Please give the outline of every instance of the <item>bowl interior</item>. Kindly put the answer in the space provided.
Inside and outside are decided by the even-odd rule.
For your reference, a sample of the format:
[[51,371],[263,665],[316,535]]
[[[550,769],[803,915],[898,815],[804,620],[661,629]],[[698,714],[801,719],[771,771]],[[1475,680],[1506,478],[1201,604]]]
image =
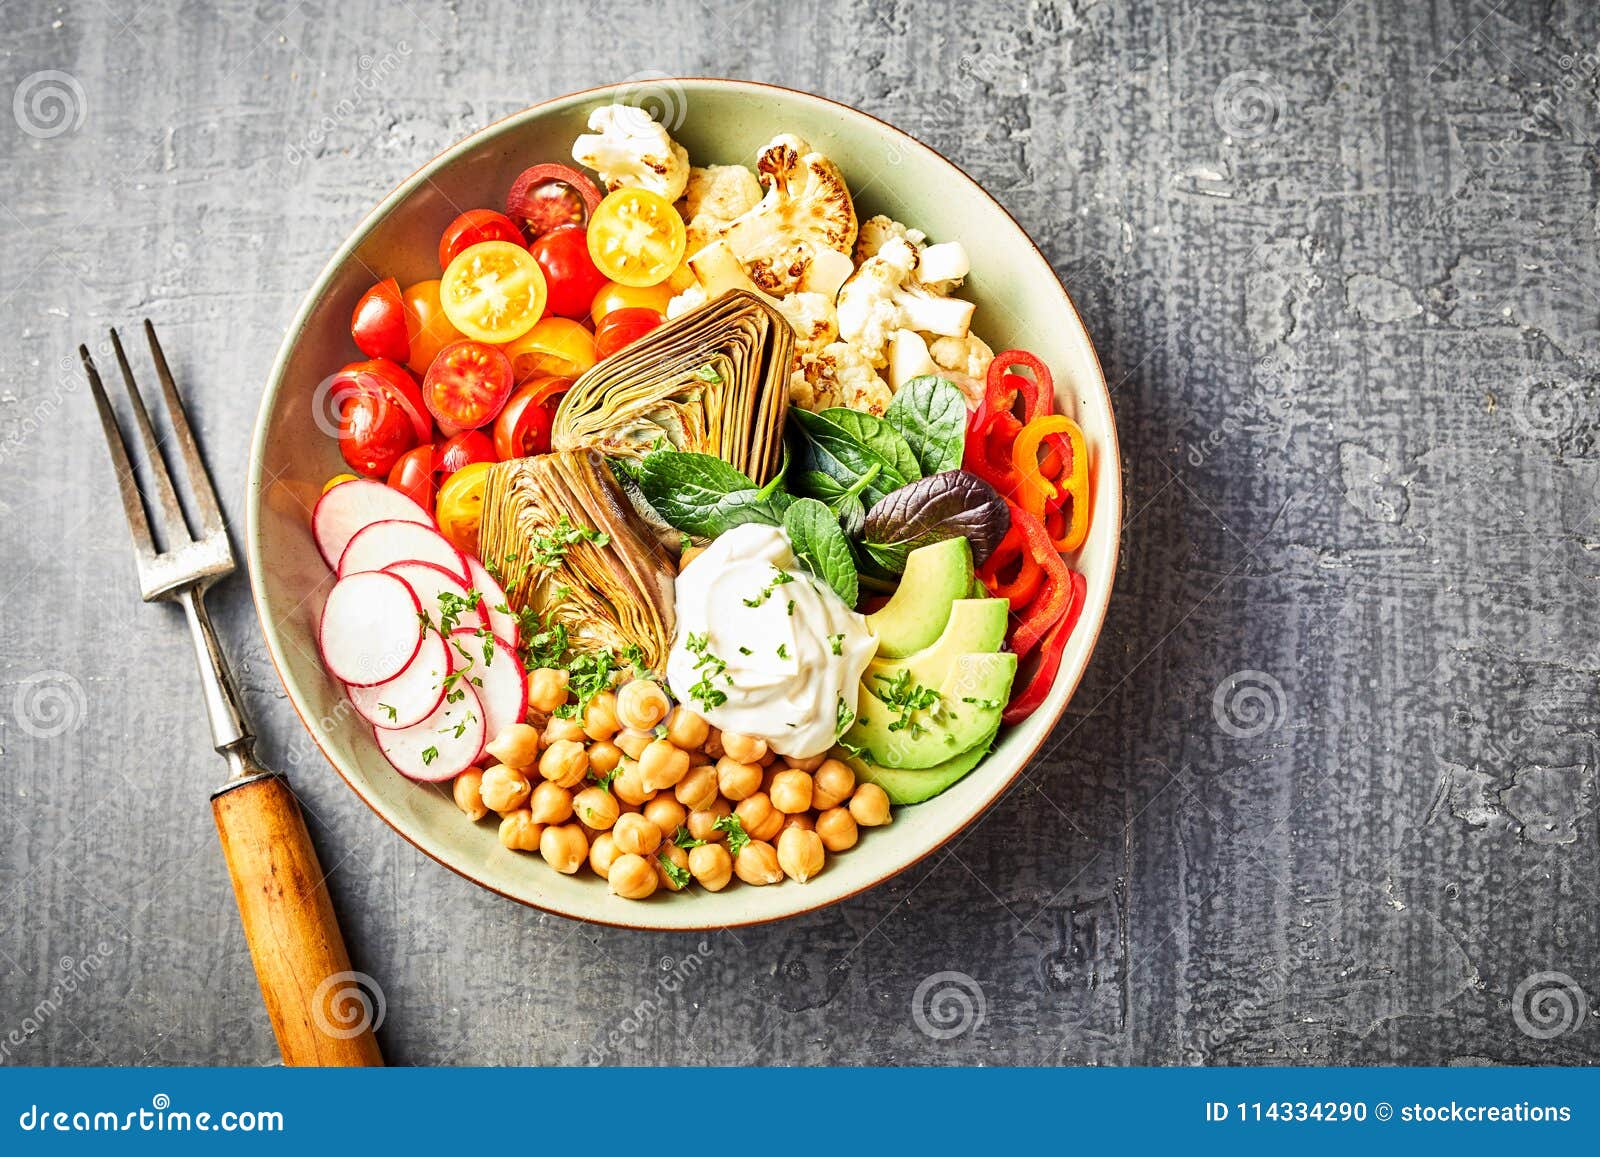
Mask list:
[[696,164],[752,162],[757,149],[778,132],[797,132],[841,166],[863,218],[882,211],[937,240],[960,239],[971,253],[972,273],[963,292],[977,303],[974,329],[996,350],[1017,346],[1032,350],[1054,369],[1059,407],[1080,421],[1090,448],[1095,484],[1092,531],[1075,564],[1087,576],[1087,602],[1048,702],[1032,718],[1006,732],[997,749],[975,772],[933,801],[899,810],[892,826],[864,832],[861,842],[808,884],[657,896],[642,903],[612,897],[594,876],[560,877],[536,858],[501,848],[493,825],[467,823],[442,788],[412,783],[392,770],[316,655],[315,628],[331,578],[309,535],[309,513],[326,478],[344,470],[335,441],[318,428],[317,385],[358,355],[347,330],[354,302],[380,276],[396,276],[402,285],[440,275],[433,256],[443,227],[462,209],[498,203],[516,175],[529,164],[565,159],[591,108],[612,99],[616,90],[596,90],[537,106],[486,129],[433,160],[385,199],[337,253],[304,302],[277,358],[261,409],[250,466],[248,547],[254,595],[271,653],[294,705],[329,759],[360,796],[400,833],[443,864],[508,897],[573,917],[651,928],[705,928],[768,920],[814,909],[879,882],[938,847],[994,801],[1048,735],[1082,676],[1103,619],[1112,583],[1120,525],[1121,483],[1114,422],[1102,373],[1085,330],[1044,257],[997,203],[945,159],[879,120],[816,97],[743,81],[669,81],[680,122],[672,129]]

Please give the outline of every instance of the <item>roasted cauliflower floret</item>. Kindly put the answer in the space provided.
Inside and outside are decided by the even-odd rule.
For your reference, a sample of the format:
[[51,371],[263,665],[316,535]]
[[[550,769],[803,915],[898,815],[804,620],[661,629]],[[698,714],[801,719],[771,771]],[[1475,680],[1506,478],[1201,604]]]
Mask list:
[[831,298],[821,293],[796,292],[776,300],[777,307],[789,321],[796,334],[795,349],[797,358],[815,356],[831,343],[838,340],[837,320]]
[[720,234],[747,269],[752,279],[767,292],[780,296],[795,290],[805,278],[816,252],[830,249],[849,256],[856,241],[857,221],[851,197],[838,168],[827,157],[811,150],[809,143],[791,134],[780,134],[758,153],[757,172],[766,192],[760,203],[725,226]]
[[907,240],[916,248],[920,248],[926,237],[920,230],[914,230],[884,215],[880,214],[861,222],[854,252],[854,260],[858,265],[878,253],[884,243],[893,238]]
[[690,174],[687,151],[672,139],[665,128],[642,109],[627,105],[611,104],[595,109],[588,118],[590,133],[576,137],[572,150],[574,160],[596,172],[609,191],[624,187],[645,188],[675,202],[683,194]]
[[730,222],[754,208],[761,201],[762,189],[754,173],[742,165],[715,166],[691,168],[679,210],[686,223],[687,252],[692,255],[709,242],[715,240]]
[[896,236],[885,241],[875,255],[865,260],[840,291],[837,308],[841,339],[856,347],[876,368],[887,364],[889,337],[898,329],[933,335],[964,338],[969,331],[973,304],[940,294],[923,285],[917,276],[921,255],[908,238]]
[[801,357],[799,366],[791,374],[790,399],[793,404],[807,410],[818,411],[836,406],[842,406],[880,416],[885,412],[893,396],[888,385],[861,354],[851,346],[842,342],[832,342],[813,355]]
[[932,359],[940,369],[967,376],[980,382],[984,381],[994,356],[992,349],[975,334],[969,332],[965,338],[947,337],[937,337],[928,347]]

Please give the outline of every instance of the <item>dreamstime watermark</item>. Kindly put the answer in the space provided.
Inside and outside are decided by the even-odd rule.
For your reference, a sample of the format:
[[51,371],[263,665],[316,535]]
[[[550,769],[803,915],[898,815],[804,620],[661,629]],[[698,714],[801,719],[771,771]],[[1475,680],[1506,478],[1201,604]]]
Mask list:
[[70,673],[57,670],[46,670],[30,675],[17,684],[12,701],[12,714],[22,731],[35,739],[52,739],[82,727],[87,716],[88,704],[82,684]]
[[589,1065],[600,1065],[629,1045],[637,1042],[640,1035],[663,1014],[669,998],[683,989],[690,980],[701,972],[711,956],[711,944],[701,939],[691,952],[681,958],[662,956],[658,963],[659,975],[650,993],[641,999],[614,1025],[599,1038],[590,1044],[586,1060]]
[[348,93],[306,131],[298,143],[289,143],[285,149],[285,158],[291,166],[297,166],[328,140],[331,134],[358,112],[369,99],[378,92],[413,51],[407,40],[400,40],[380,58],[364,52],[357,59],[357,76]]
[[913,1022],[924,1035],[936,1041],[950,1040],[977,1031],[987,1018],[987,999],[982,985],[970,975],[959,971],[941,971],[929,975],[919,983],[912,996],[911,1009]]
[[639,109],[647,114],[670,133],[681,127],[687,115],[687,94],[680,80],[666,73],[653,70],[646,70],[634,74],[623,81],[624,88],[613,98],[615,103]]
[[319,1031],[332,1038],[347,1040],[378,1029],[386,1018],[386,997],[379,983],[367,973],[356,971],[343,971],[326,977],[316,988],[312,1002],[312,1018]]
[[52,139],[79,130],[86,121],[88,109],[86,94],[80,82],[71,74],[57,70],[45,70],[28,75],[18,84],[13,96],[13,113],[15,121],[25,134],[38,139]]
[[14,425],[0,442],[0,468],[23,453],[40,430],[52,423],[68,396],[78,390],[82,381],[83,370],[77,355],[67,355],[59,361],[57,379],[42,396],[28,399]]
[[1287,697],[1281,682],[1269,673],[1247,669],[1228,675],[1215,688],[1212,705],[1213,715],[1220,728],[1233,738],[1249,739],[1280,728],[1286,722],[1288,711]]
[[1229,137],[1237,139],[1255,139],[1269,134],[1276,126],[1282,114],[1285,101],[1284,92],[1270,73],[1259,70],[1246,70],[1233,73],[1224,78],[1213,93],[1212,106],[1217,125]]
[[1538,440],[1558,442],[1574,433],[1582,423],[1584,407],[1579,384],[1571,379],[1553,380],[1535,375],[1527,375],[1520,380],[1512,392],[1510,409],[1514,422],[1523,433]]
[[103,941],[96,944],[91,954],[81,959],[65,956],[58,962],[55,977],[47,993],[17,1025],[11,1027],[0,1041],[0,1061],[9,1059],[15,1050],[41,1031],[45,1026],[63,1007],[67,998],[74,994],[93,976],[105,966],[113,951],[112,946]]
[[1587,996],[1576,980],[1565,972],[1543,971],[1528,976],[1517,986],[1512,997],[1512,1016],[1519,1029],[1528,1037],[1538,1040],[1549,1040],[1578,1030],[1588,1014]]

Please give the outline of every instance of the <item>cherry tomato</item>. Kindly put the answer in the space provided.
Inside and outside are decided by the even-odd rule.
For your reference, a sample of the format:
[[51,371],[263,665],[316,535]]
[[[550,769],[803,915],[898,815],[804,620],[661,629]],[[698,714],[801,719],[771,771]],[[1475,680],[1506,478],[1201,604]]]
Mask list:
[[478,551],[478,534],[481,515],[485,477],[493,464],[486,462],[471,464],[454,473],[440,488],[436,503],[436,518],[441,533],[459,549],[476,556]]
[[525,229],[529,239],[536,239],[548,231],[563,224],[584,224],[601,202],[601,193],[589,179],[580,172],[561,164],[540,164],[525,170],[514,182],[507,197],[506,214]]
[[410,346],[405,308],[397,281],[392,277],[378,282],[361,297],[353,313],[351,330],[355,343],[362,353],[371,358],[384,358],[401,363],[408,361]]
[[470,209],[457,216],[443,232],[439,245],[439,262],[441,270],[445,269],[456,256],[465,249],[480,242],[497,240],[523,245],[524,239],[520,228],[504,214],[488,209]]
[[343,404],[350,399],[364,395],[378,396],[407,419],[413,430],[412,444],[429,441],[432,433],[432,424],[420,386],[404,367],[386,359],[378,358],[346,365],[335,375],[333,396]]
[[546,453],[551,449],[551,431],[555,412],[561,398],[572,383],[570,378],[546,375],[529,380],[517,388],[496,419],[494,430],[495,455],[502,461]]
[[381,393],[362,392],[348,399],[341,409],[338,428],[341,455],[354,471],[370,477],[386,478],[401,456],[417,444],[415,428],[401,409]]
[[607,278],[597,270],[589,255],[585,230],[579,225],[562,225],[544,234],[530,244],[529,249],[540,266],[548,287],[547,313],[569,318],[582,318],[587,314],[598,290],[607,283]]
[[623,187],[609,194],[591,216],[587,234],[587,246],[595,265],[609,278],[624,285],[639,287],[655,285],[666,280],[678,266],[685,253],[686,237],[684,223],[671,202],[651,191],[634,187]]
[[440,446],[435,463],[435,469],[441,482],[447,479],[462,468],[477,462],[493,462],[497,460],[494,441],[488,435],[479,430],[468,430],[453,435]]
[[435,447],[430,443],[424,443],[413,448],[399,457],[389,472],[387,480],[388,485],[406,495],[425,509],[432,509],[436,491],[435,478],[437,467],[437,455]]
[[603,360],[661,325],[665,318],[653,310],[642,308],[625,308],[616,310],[606,316],[597,328],[595,336],[596,355]]
[[418,283],[407,288],[403,294],[406,310],[411,356],[406,365],[416,374],[425,374],[439,350],[464,336],[450,322],[443,310],[440,298],[440,281],[436,279]]
[[512,363],[515,381],[522,383],[536,374],[553,374],[575,378],[593,366],[597,360],[595,337],[581,323],[565,318],[544,318],[526,334],[504,348]]
[[590,314],[592,320],[597,326],[607,314],[626,308],[647,308],[664,315],[674,292],[669,282],[647,287],[626,286],[609,280],[596,294],[592,302]]
[[441,283],[440,298],[446,316],[458,331],[481,342],[502,343],[513,341],[531,329],[543,313],[547,294],[544,275],[535,259],[525,248],[507,241],[487,241],[466,248],[450,262]]
[[496,347],[471,340],[462,340],[443,349],[430,368],[424,382],[423,395],[429,410],[440,422],[460,430],[470,430],[491,421],[500,410],[514,386],[511,364],[505,353]]

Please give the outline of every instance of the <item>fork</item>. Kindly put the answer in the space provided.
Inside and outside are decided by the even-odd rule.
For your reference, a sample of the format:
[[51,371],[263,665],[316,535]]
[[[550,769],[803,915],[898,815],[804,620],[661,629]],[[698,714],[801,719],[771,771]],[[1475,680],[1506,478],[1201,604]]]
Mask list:
[[144,328],[199,522],[199,534],[192,536],[139,388],[115,328],[109,335],[128,395],[155,489],[153,506],[164,550],[157,548],[119,424],[88,348],[78,348],[107,440],[133,542],[142,600],[177,602],[183,609],[196,651],[214,747],[227,760],[229,777],[211,796],[212,807],[261,991],[285,1065],[382,1065],[370,1015],[350,1015],[355,1008],[371,1010],[360,984],[372,979],[352,970],[321,869],[296,798],[281,773],[263,768],[253,756],[254,741],[235,682],[204,604],[205,589],[236,567],[215,491],[182,407],[171,372],[150,320]]

